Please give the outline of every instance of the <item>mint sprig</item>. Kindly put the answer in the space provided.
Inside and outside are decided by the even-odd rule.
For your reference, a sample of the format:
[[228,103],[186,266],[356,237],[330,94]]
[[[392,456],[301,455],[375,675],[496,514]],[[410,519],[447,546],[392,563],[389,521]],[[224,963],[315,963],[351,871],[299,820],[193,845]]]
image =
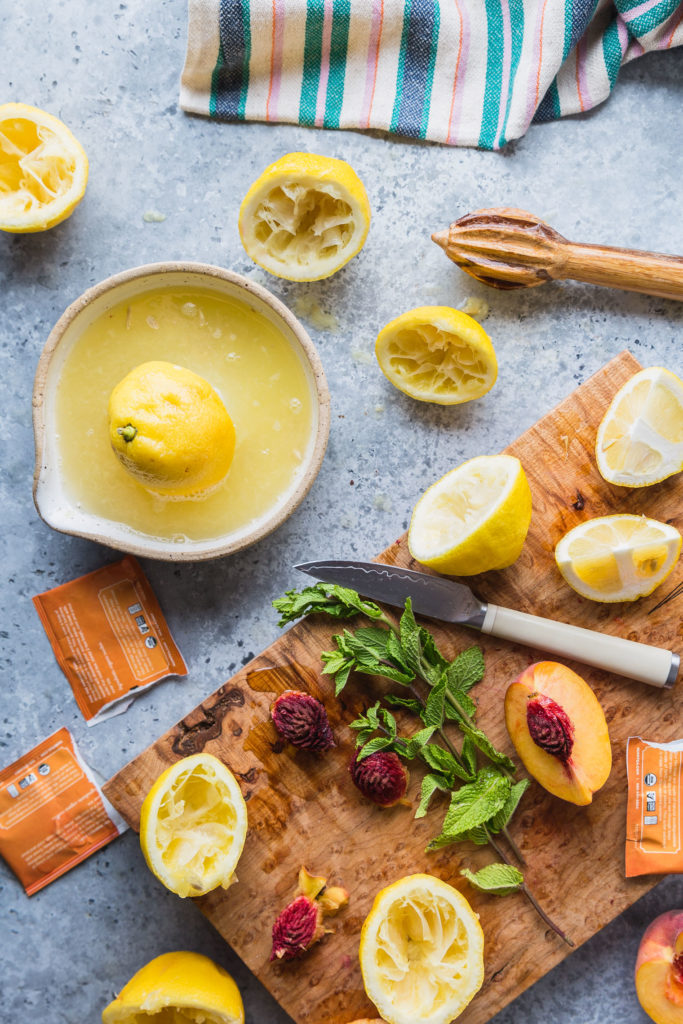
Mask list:
[[[387,695],[384,703],[416,715],[423,726],[412,734],[400,735],[395,715],[378,701],[349,725],[355,731],[359,761],[379,751],[391,751],[407,761],[420,760],[428,770],[422,780],[420,800],[414,817],[424,818],[435,796],[451,794],[440,833],[429,842],[428,851],[464,841],[491,846],[505,863],[489,865],[475,873],[463,868],[461,872],[476,889],[503,895],[521,890],[546,923],[570,945],[574,944],[546,915],[525,883],[522,873],[512,865],[497,841],[501,833],[518,859],[524,861],[507,828],[527,787],[528,780],[514,781],[516,766],[509,756],[497,748],[476,722],[477,705],[469,692],[484,676],[484,659],[481,649],[473,645],[449,661],[441,654],[431,633],[416,621],[408,598],[398,626],[379,607],[347,588],[321,583],[298,592],[290,591],[273,603],[281,616],[281,626],[305,615],[323,613],[342,620],[363,613],[374,625],[344,630],[333,637],[335,649],[322,652],[323,673],[333,677],[337,696],[343,691],[352,672],[381,677],[401,687],[401,692]],[[448,725],[456,725],[462,737],[459,750],[445,730]]]

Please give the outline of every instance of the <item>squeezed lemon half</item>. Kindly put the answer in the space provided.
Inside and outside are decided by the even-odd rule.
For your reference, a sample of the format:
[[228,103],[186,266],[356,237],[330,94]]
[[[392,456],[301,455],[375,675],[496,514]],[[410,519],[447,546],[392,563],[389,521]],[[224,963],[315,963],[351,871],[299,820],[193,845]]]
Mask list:
[[484,974],[483,950],[484,938],[478,918],[463,895],[445,882],[429,874],[415,874],[403,878],[379,892],[362,928],[359,952],[361,971],[366,992],[387,1024],[448,1024],[461,1013],[482,985]]
[[512,564],[521,552],[531,520],[532,500],[528,482],[520,461],[511,455],[502,455],[475,457],[451,471],[426,490],[415,506],[409,528],[408,543],[411,555],[418,561],[442,573],[467,576],[494,569],[502,569]]
[[380,368],[390,382],[401,391],[417,400],[446,405],[460,404],[483,396],[493,387],[497,377],[497,360],[489,337],[477,321],[462,311],[442,306],[425,306],[408,311],[386,325],[378,335],[375,351]]
[[55,226],[71,214],[84,195],[88,177],[88,159],[81,145],[63,122],[43,110],[21,103],[0,104],[0,230],[16,233],[38,232]]
[[639,487],[656,483],[683,470],[683,380],[663,367],[651,367],[636,373],[616,394],[599,427],[596,442],[596,456],[598,468],[604,479],[611,483],[627,487]]
[[157,957],[138,970],[115,999],[102,1012],[102,1024],[144,1024],[148,1021],[154,1024],[244,1024],[244,1011],[241,995],[232,977],[222,968],[207,957],[193,952],[180,951],[166,953]]
[[205,495],[224,479],[232,461],[235,443],[234,426],[220,397],[205,379],[185,368],[162,361],[150,361],[135,368],[113,389],[109,401],[109,429],[112,448],[126,470],[148,489],[177,498]]
[[272,274],[294,281],[312,281],[328,277],[340,269],[362,248],[367,236],[371,215],[367,194],[361,180],[348,163],[338,159],[307,153],[289,153],[270,165],[250,187],[240,207],[238,225],[244,248],[254,261]]
[[219,759],[210,754],[202,752],[180,760],[164,771],[149,791],[142,805],[140,827],[140,842],[147,864],[158,879],[171,891],[182,897],[202,895],[219,887],[228,888],[234,879],[234,872],[245,842],[247,830],[247,809],[238,784],[231,772]]
[[674,568],[680,555],[682,536],[674,527],[643,516],[623,514],[616,515],[595,518],[572,528],[557,544],[555,552],[556,563],[566,582],[583,597],[605,603],[632,601],[649,594],[667,578]]

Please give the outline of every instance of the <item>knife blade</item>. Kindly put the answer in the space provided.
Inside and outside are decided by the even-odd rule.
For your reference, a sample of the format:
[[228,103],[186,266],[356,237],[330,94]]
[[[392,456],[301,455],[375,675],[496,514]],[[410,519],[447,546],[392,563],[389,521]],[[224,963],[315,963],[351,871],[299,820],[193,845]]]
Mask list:
[[677,677],[680,661],[677,653],[615,636],[480,601],[465,584],[383,563],[346,560],[325,560],[298,564],[295,568],[321,581],[352,588],[363,596],[401,608],[409,596],[414,611],[427,617],[466,626],[496,637],[536,648],[658,687],[671,688]]
[[332,560],[304,563],[293,567],[320,580],[352,588],[365,597],[403,608],[407,597],[411,598],[413,611],[424,616],[480,628],[484,621],[487,605],[476,598],[470,588],[463,584],[415,571],[381,563]]

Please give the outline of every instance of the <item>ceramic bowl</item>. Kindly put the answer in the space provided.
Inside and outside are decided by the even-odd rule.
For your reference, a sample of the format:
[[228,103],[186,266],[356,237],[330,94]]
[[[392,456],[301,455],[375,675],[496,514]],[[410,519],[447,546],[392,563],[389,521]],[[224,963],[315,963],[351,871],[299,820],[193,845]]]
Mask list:
[[[89,289],[66,309],[50,333],[37,368],[33,396],[33,415],[36,457],[33,494],[38,513],[47,524],[58,531],[89,539],[123,551],[152,558],[173,561],[197,561],[231,554],[256,542],[274,530],[288,518],[306,496],[319,470],[325,452],[329,430],[329,393],[320,358],[307,332],[286,306],[264,288],[242,276],[215,266],[197,263],[165,262],[138,267],[115,275]],[[85,329],[98,317],[114,305],[160,287],[197,287],[243,302],[278,327],[300,359],[310,386],[313,413],[311,431],[300,469],[290,487],[261,518],[236,531],[208,539],[187,541],[182,545],[133,530],[124,523],[110,520],[85,511],[69,498],[60,465],[59,441],[56,437],[56,393],[62,368],[69,353]]]

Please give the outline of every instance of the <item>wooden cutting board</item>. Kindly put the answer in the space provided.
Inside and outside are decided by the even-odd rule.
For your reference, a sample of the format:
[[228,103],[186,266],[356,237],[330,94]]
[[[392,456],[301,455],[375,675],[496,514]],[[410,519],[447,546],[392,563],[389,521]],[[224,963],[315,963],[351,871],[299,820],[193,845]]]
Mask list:
[[[427,840],[438,832],[446,804],[435,805],[426,818],[415,822],[408,808],[381,810],[362,800],[352,785],[347,772],[354,740],[345,724],[384,691],[382,682],[359,676],[335,701],[330,680],[320,674],[319,652],[328,647],[335,628],[319,618],[294,626],[108,782],[104,792],[134,828],[138,827],[141,801],[160,772],[178,758],[206,749],[224,760],[240,780],[249,811],[249,833],[238,871],[240,883],[197,900],[198,906],[298,1024],[343,1024],[374,1013],[364,994],[357,959],[359,931],[377,890],[406,874],[426,870],[460,887],[480,915],[486,942],[484,987],[459,1019],[464,1024],[482,1024],[571,952],[520,896],[489,897],[476,893],[458,876],[461,865],[476,869],[493,859],[489,850],[464,844],[425,854]],[[633,491],[606,485],[595,468],[593,453],[596,428],[614,392],[641,367],[629,353],[620,354],[506,450],[522,459],[533,493],[533,521],[522,555],[512,568],[478,577],[475,588],[486,600],[676,650],[683,649],[680,601],[648,614],[660,598],[682,579],[680,565],[658,593],[631,605],[600,605],[581,599],[563,583],[553,562],[553,547],[564,531],[591,517],[618,512],[637,512],[683,527],[683,481],[680,476],[653,487]],[[613,746],[614,765],[610,779],[589,807],[576,807],[552,797],[532,782],[511,829],[528,862],[527,881],[542,905],[579,946],[655,884],[657,877],[624,880],[625,746],[629,734],[668,742],[681,733],[681,684],[669,693],[572,663],[572,667],[591,683],[607,715]],[[272,921],[293,895],[300,864],[351,891],[350,907],[332,922],[335,931],[298,962],[270,964]],[[485,651],[486,676],[476,689],[480,721],[499,747],[513,753],[504,725],[501,702],[508,682],[544,654],[455,627],[434,624],[437,639],[447,657],[478,641]],[[282,745],[268,717],[274,695],[286,688],[306,689],[325,701],[339,746],[321,759]],[[406,566],[412,565],[404,537],[382,553],[381,560]],[[416,806],[421,772],[413,771],[408,795]]]

